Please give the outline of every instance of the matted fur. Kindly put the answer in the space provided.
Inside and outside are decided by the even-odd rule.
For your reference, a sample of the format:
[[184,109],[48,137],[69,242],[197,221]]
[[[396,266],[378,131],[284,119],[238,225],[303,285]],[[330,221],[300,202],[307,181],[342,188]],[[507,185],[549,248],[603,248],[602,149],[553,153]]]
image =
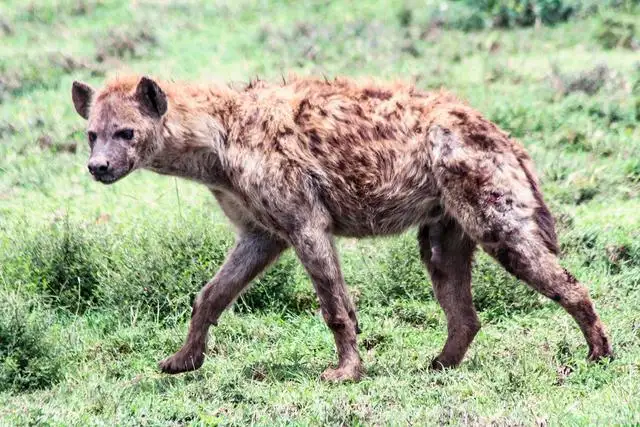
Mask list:
[[[447,316],[449,332],[445,347],[431,366],[439,368],[459,365],[480,324],[473,306],[470,289],[472,256],[477,243],[504,265],[506,269],[561,305],[575,318],[587,340],[591,360],[611,355],[611,345],[585,288],[559,265],[553,217],[544,202],[531,160],[521,144],[447,91],[425,92],[403,83],[388,84],[340,79],[290,78],[277,85],[257,80],[242,88],[154,81],[134,75],[113,79],[96,95],[83,84],[74,84],[73,100],[79,113],[89,110],[88,129],[97,138],[92,144],[92,161],[102,163],[105,175],[95,175],[104,182],[112,182],[139,168],[191,179],[208,186],[238,230],[238,243],[217,275],[203,289],[194,304],[188,339],[182,349],[159,365],[164,372],[175,373],[198,368],[203,363],[208,328],[256,275],[272,262],[288,247],[293,247],[313,281],[325,320],[334,333],[338,352],[338,367],[324,372],[324,379],[358,379],[362,371],[356,343],[357,319],[341,273],[333,236],[365,236],[395,234],[418,225],[420,250],[433,282],[436,296]],[[136,132],[132,141],[122,141],[116,132],[123,127]]]

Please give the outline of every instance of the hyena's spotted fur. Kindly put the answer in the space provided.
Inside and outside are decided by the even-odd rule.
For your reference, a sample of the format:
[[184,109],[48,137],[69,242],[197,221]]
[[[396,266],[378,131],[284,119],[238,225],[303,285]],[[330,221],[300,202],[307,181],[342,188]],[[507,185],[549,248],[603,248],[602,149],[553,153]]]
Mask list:
[[587,339],[590,360],[612,355],[608,337],[584,286],[559,265],[553,219],[543,200],[530,158],[521,145],[473,109],[446,92],[426,93],[402,84],[386,85],[338,80],[295,79],[277,86],[258,81],[240,90],[225,86],[202,86],[153,81],[147,78],[129,77],[112,80],[98,94],[83,83],[74,83],[73,98],[77,111],[88,120],[92,150],[90,168],[97,179],[110,184],[138,167],[187,178],[207,185],[238,230],[238,241],[220,271],[202,290],[194,304],[188,339],[180,351],[159,364],[163,372],[176,373],[199,368],[203,362],[208,328],[256,275],[269,265],[288,247],[293,248],[312,279],[324,318],[334,334],[339,359],[337,368],[324,371],[325,379],[358,379],[362,371],[356,341],[358,322],[340,268],[333,236],[357,236],[396,234],[417,225],[420,250],[448,322],[448,337],[443,350],[433,361],[433,368],[457,366],[481,326],[473,306],[470,287],[472,256],[478,244],[510,272],[562,306],[573,316]]

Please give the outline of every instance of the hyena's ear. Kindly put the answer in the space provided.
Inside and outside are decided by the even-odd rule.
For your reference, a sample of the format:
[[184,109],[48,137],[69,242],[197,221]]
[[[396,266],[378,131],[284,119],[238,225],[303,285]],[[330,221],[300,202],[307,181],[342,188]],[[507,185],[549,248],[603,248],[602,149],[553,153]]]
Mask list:
[[165,94],[155,81],[147,77],[142,77],[136,89],[136,96],[144,112],[151,115],[153,117],[159,118],[165,114],[167,110],[167,100]]
[[94,91],[90,86],[82,82],[74,81],[72,87],[72,97],[75,108],[79,115],[85,119],[88,119],[89,115],[89,110]]

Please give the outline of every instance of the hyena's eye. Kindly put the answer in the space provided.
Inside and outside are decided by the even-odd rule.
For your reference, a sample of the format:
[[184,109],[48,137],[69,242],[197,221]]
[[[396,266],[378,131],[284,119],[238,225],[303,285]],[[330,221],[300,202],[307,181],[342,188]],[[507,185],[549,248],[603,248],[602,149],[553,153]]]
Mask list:
[[90,131],[89,130],[88,135],[89,142],[92,146],[94,142],[95,144],[95,142],[97,138],[97,134],[94,132]]
[[132,139],[134,135],[134,131],[131,129],[123,129],[114,133],[114,138],[116,138],[126,140],[130,140]]

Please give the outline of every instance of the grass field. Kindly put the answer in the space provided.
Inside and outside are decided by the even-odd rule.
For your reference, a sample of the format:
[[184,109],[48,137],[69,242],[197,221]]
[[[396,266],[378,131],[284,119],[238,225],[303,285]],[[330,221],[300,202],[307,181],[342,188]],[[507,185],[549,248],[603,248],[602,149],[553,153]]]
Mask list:
[[[640,23],[637,1],[580,2],[566,22],[553,23],[542,15],[535,26],[499,25],[494,13],[464,2],[387,0],[377,2],[195,1],[10,1],[0,2],[0,425],[402,425],[406,424],[533,425],[640,424]],[[357,305],[363,331],[359,342],[367,372],[360,383],[335,385],[319,381],[321,371],[336,360],[332,336],[319,315],[312,287],[295,257],[289,252],[226,313],[211,334],[208,355],[201,371],[173,377],[158,374],[155,362],[179,349],[186,332],[192,298],[220,265],[233,240],[232,230],[207,190],[189,182],[140,172],[109,188],[93,181],[85,169],[88,152],[83,121],[73,110],[70,93],[72,80],[81,78],[99,87],[105,76],[128,70],[168,78],[246,82],[255,76],[278,81],[288,73],[363,76],[414,81],[420,88],[448,87],[524,143],[535,160],[547,200],[558,220],[563,264],[588,286],[613,339],[616,360],[598,365],[585,363],[586,345],[576,325],[562,309],[527,289],[482,253],[477,253],[473,295],[484,325],[460,369],[434,373],[426,369],[446,338],[446,325],[418,256],[414,231],[391,239],[339,240],[345,276]]]

